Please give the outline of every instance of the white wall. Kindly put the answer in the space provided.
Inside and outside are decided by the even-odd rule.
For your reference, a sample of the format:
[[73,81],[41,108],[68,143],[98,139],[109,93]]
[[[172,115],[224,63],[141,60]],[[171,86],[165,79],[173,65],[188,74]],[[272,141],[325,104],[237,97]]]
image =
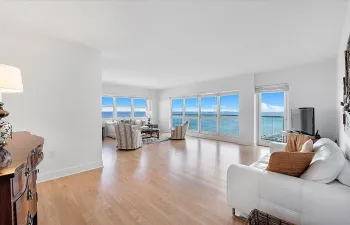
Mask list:
[[336,72],[336,59],[317,63],[299,66],[282,70],[261,73],[253,75],[250,74],[231,77],[229,78],[193,84],[167,89],[159,92],[159,120],[162,130],[169,130],[170,108],[170,97],[176,97],[187,96],[199,93],[206,93],[233,90],[238,90],[240,93],[240,117],[239,122],[240,132],[240,136],[236,138],[232,138],[230,141],[243,144],[252,145],[256,143],[256,134],[257,126],[256,119],[254,115],[256,109],[255,104],[255,86],[273,84],[288,83],[290,87],[289,98],[290,109],[296,109],[300,107],[315,107],[315,124],[321,135],[336,140],[337,138],[336,95],[336,80],[334,79]]
[[255,90],[254,79],[254,74],[247,74],[228,78],[211,81],[202,82],[168,89],[159,92],[159,120],[161,131],[169,130],[170,112],[170,97],[175,97],[188,96],[200,93],[205,93],[236,90],[239,91],[240,111],[239,124],[240,134],[238,138],[233,138],[231,140],[241,144],[254,145],[254,125],[255,121],[254,112],[254,94]]
[[17,94],[2,94],[5,107],[10,113],[8,120],[13,124],[13,131],[26,130],[45,138],[44,151],[45,157],[40,166],[39,181],[42,181],[83,171],[88,170],[102,166],[101,124],[100,113],[101,104],[100,100],[101,92],[101,58],[100,53],[84,46],[48,37],[34,35],[21,29],[12,29],[0,23],[0,63],[12,65],[21,69],[23,78],[24,92]]
[[102,94],[105,95],[117,96],[134,97],[139,97],[148,98],[150,101],[150,108],[152,112],[152,123],[158,123],[158,95],[157,90],[150,89],[134,86],[123,85],[119,84],[109,83],[103,83],[102,86]]
[[350,137],[344,132],[344,128],[342,120],[342,109],[339,103],[343,101],[343,97],[342,93],[343,89],[342,79],[345,75],[344,53],[350,33],[350,2],[348,2],[347,9],[347,14],[342,35],[341,38],[339,49],[338,59],[337,70],[337,107],[338,111],[337,113],[338,117],[338,121],[339,141],[340,147],[345,150],[349,159],[350,159]]
[[256,74],[255,79],[256,86],[263,85],[284,83],[288,83],[290,88],[289,95],[289,103],[290,109],[297,109],[301,107],[315,107],[315,129],[320,131],[320,135],[335,140],[337,139],[337,135],[336,90],[336,81],[335,77],[336,71],[336,59],[322,62],[289,68],[282,70]]

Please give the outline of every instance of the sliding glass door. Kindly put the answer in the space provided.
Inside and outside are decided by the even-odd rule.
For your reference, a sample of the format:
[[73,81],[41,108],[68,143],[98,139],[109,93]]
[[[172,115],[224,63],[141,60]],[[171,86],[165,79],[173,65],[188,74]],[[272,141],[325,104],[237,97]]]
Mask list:
[[199,128],[198,126],[199,122],[199,105],[198,98],[186,98],[185,101],[185,122],[186,120],[190,121],[188,130],[191,131],[197,132]]
[[210,133],[217,133],[217,97],[215,96],[210,96],[206,97],[202,97],[201,100],[201,132]]
[[229,135],[238,136],[239,134],[239,122],[238,118],[239,114],[239,95],[235,94],[237,95],[228,95],[220,96],[220,109],[219,120],[220,134],[223,135]]
[[259,93],[259,145],[269,146],[272,141],[278,142],[282,142],[282,131],[287,129],[287,122],[288,114],[287,116],[288,108],[288,104],[286,104],[287,98],[287,92],[267,92],[265,93]]
[[183,122],[182,117],[183,119],[183,99],[173,99],[172,102],[171,106],[172,114],[171,124],[172,128],[175,128],[176,125],[181,125]]
[[204,95],[199,95],[195,97],[173,98],[171,100],[171,127],[173,128],[177,125],[181,124],[185,121],[190,121],[188,131],[194,133],[202,133],[206,135],[219,136],[239,136],[239,96],[238,92],[225,92],[221,93]]

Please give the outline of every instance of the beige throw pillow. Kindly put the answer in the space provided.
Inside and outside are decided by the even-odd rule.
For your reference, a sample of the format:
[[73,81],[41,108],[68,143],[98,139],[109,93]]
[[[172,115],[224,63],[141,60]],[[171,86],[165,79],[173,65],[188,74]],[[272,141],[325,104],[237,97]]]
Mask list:
[[298,152],[273,152],[270,157],[267,169],[269,171],[283,174],[296,177],[299,177],[306,171],[310,164],[315,154],[314,152],[308,152],[304,153]]
[[313,150],[313,141],[310,139],[303,144],[301,149],[300,152],[305,152],[303,153],[308,152],[312,152]]

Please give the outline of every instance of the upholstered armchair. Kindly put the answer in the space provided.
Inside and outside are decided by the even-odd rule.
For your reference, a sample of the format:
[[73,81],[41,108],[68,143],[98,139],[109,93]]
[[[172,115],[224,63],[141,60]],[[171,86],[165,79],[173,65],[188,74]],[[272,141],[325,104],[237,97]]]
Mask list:
[[174,130],[173,128],[171,131],[171,139],[174,140],[181,140],[185,139],[185,136],[189,125],[189,121],[185,121],[182,125],[176,125]]
[[136,127],[132,126],[131,124],[122,122],[118,122],[115,126],[116,137],[117,143],[117,147],[118,149],[131,150],[139,148],[142,146],[142,141],[141,130]]

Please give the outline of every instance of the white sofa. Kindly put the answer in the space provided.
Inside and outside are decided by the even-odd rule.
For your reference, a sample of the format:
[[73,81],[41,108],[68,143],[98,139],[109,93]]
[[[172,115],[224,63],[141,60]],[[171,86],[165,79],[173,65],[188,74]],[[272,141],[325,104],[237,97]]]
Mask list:
[[[106,134],[105,134],[107,137],[116,138],[116,134],[115,127],[118,121],[104,121],[102,122],[106,124]],[[138,119],[132,119],[131,121],[131,125],[133,125],[133,127],[139,129],[147,123],[147,121],[146,120]]]
[[[272,172],[264,170],[268,165],[269,155],[268,155],[250,166],[240,165],[236,164],[229,167],[227,177],[227,195],[228,205],[232,208],[236,215],[246,217],[254,209],[258,209],[284,220],[299,225],[350,225],[350,187],[342,184],[337,180],[328,184],[324,184]],[[273,144],[270,151],[284,151],[285,144]]]

